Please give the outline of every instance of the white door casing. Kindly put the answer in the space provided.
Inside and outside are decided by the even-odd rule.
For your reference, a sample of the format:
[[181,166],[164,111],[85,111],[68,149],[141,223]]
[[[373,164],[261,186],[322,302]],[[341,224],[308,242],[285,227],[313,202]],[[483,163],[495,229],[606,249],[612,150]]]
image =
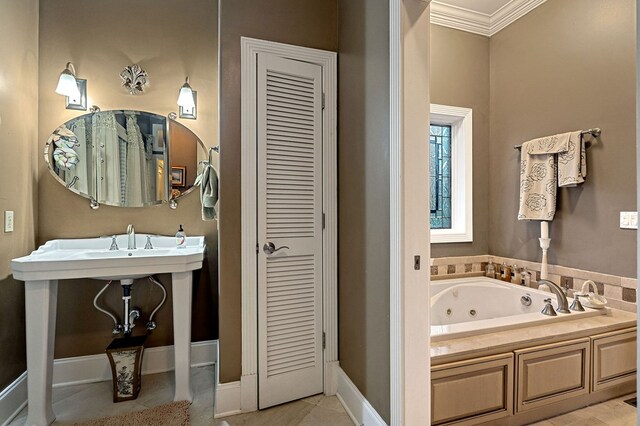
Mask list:
[[[430,424],[430,375],[429,302],[429,269],[430,249],[428,203],[429,198],[428,145],[430,103],[429,98],[429,1],[390,0],[390,138],[390,230],[391,253],[390,296],[390,358],[391,396],[390,423],[395,426]],[[421,268],[414,269],[414,259],[416,255],[421,257]]]
[[257,60],[257,172],[258,275],[258,339],[259,409],[323,392],[322,303],[322,70],[320,66],[267,53],[259,53]]
[[256,203],[257,193],[257,140],[256,136],[257,120],[256,110],[257,94],[257,53],[273,53],[285,58],[321,65],[325,100],[322,125],[323,175],[323,202],[325,221],[323,232],[323,329],[325,334],[324,365],[324,394],[329,395],[335,394],[337,387],[338,355],[337,326],[337,53],[250,38],[241,37],[241,124],[242,128],[241,139],[241,233],[242,243],[241,252],[242,280],[242,374],[240,384],[239,411],[248,412],[258,409],[258,351],[257,282],[258,258],[256,253],[257,231],[256,225],[257,219]]

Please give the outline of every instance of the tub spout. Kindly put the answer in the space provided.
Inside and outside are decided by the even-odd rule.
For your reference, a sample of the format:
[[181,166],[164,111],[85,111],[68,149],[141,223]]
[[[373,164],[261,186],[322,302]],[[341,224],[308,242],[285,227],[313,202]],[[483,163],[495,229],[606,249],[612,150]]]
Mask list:
[[556,295],[557,301],[558,303],[557,312],[566,314],[571,313],[568,307],[568,302],[566,296],[563,291],[561,287],[549,280],[545,279],[542,279],[537,282],[539,285],[543,284],[547,284],[552,292]]

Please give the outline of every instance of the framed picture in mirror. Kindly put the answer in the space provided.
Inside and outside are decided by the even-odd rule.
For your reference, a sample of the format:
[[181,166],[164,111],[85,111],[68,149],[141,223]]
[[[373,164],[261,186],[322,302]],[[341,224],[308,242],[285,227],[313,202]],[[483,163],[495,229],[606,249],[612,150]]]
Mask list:
[[184,187],[186,184],[186,166],[171,166],[171,185],[173,186]]

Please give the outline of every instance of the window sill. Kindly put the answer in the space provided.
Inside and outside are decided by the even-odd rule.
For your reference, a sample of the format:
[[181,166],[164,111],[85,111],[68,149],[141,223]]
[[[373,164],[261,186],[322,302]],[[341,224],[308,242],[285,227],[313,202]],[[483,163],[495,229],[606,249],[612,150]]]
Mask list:
[[473,242],[473,237],[471,232],[463,232],[455,230],[431,230],[431,237],[430,242],[435,244],[444,243],[468,243]]

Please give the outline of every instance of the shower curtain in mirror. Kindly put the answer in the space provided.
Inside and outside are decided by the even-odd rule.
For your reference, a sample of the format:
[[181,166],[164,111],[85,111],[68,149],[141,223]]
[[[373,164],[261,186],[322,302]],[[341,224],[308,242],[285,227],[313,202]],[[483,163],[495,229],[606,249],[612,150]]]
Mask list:
[[95,172],[93,176],[96,186],[95,199],[100,203],[106,203],[113,204],[119,202],[121,193],[120,186],[121,178],[120,155],[117,126],[115,114],[113,111],[95,112],[92,117],[93,163],[95,166]]
[[149,181],[147,169],[147,157],[144,142],[140,128],[137,122],[136,112],[130,111],[125,111],[127,136],[126,165],[126,179],[125,206],[138,206],[150,201],[150,194],[153,194],[149,187]]

